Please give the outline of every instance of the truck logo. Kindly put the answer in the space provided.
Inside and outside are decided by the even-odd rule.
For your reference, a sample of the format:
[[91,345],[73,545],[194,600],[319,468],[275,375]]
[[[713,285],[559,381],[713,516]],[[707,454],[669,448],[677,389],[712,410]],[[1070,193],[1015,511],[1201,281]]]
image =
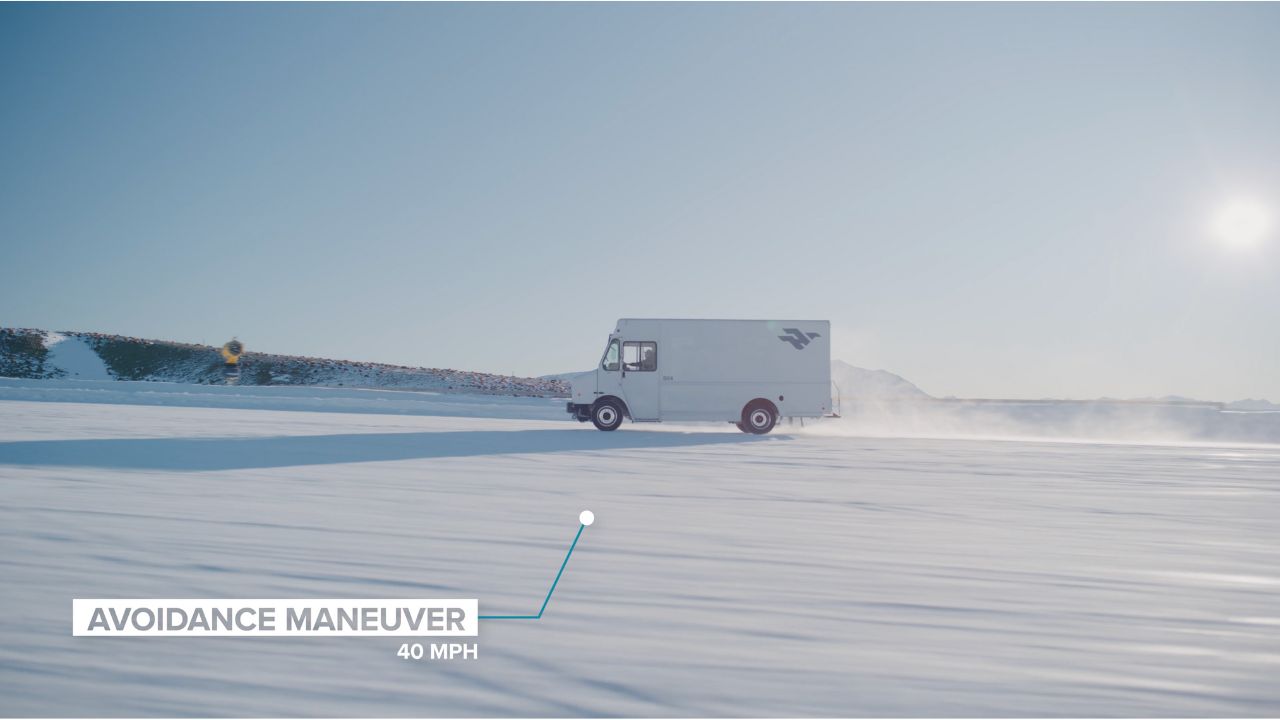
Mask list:
[[794,348],[798,350],[803,350],[810,343],[812,339],[820,337],[819,333],[806,333],[796,328],[783,328],[786,334],[778,336],[780,340],[791,343]]

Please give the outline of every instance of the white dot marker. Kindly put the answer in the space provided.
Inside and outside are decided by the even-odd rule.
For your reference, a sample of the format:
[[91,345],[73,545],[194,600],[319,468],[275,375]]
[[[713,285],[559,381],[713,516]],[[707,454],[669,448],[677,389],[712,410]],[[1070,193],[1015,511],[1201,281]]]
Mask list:
[[580,513],[579,519],[581,524],[585,526],[589,526],[593,524],[595,517],[593,513],[589,510],[585,510]]

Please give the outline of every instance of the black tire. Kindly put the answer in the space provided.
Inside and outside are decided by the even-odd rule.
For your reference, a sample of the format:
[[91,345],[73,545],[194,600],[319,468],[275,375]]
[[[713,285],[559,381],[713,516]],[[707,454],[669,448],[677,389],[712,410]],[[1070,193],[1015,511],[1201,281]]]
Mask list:
[[610,400],[602,400],[595,403],[592,409],[591,420],[597,429],[603,431],[614,431],[621,425],[623,417],[623,411],[617,402]]
[[742,420],[739,426],[743,431],[752,434],[762,435],[770,432],[777,422],[778,414],[775,405],[764,400],[757,400],[749,403],[744,407],[742,414]]

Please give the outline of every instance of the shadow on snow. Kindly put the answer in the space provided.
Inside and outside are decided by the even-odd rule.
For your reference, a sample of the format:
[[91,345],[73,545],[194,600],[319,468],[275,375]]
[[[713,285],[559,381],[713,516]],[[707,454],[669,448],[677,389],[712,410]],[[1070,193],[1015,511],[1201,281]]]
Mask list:
[[580,429],[429,432],[228,438],[142,438],[22,441],[0,443],[0,465],[69,466],[153,470],[207,471],[473,456],[580,451],[686,447],[759,441],[762,437],[725,433],[691,433],[626,430],[610,434]]

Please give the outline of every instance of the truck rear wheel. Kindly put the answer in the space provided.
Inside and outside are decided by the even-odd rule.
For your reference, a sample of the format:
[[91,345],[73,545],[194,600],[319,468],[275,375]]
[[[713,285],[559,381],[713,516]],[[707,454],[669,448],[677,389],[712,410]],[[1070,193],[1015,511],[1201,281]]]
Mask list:
[[610,400],[601,400],[595,404],[592,410],[591,419],[596,428],[602,431],[614,431],[621,425],[623,414],[618,404]]
[[777,422],[777,410],[772,404],[764,400],[757,400],[747,404],[742,413],[742,420],[739,424],[740,429],[747,433],[761,435],[769,433]]

